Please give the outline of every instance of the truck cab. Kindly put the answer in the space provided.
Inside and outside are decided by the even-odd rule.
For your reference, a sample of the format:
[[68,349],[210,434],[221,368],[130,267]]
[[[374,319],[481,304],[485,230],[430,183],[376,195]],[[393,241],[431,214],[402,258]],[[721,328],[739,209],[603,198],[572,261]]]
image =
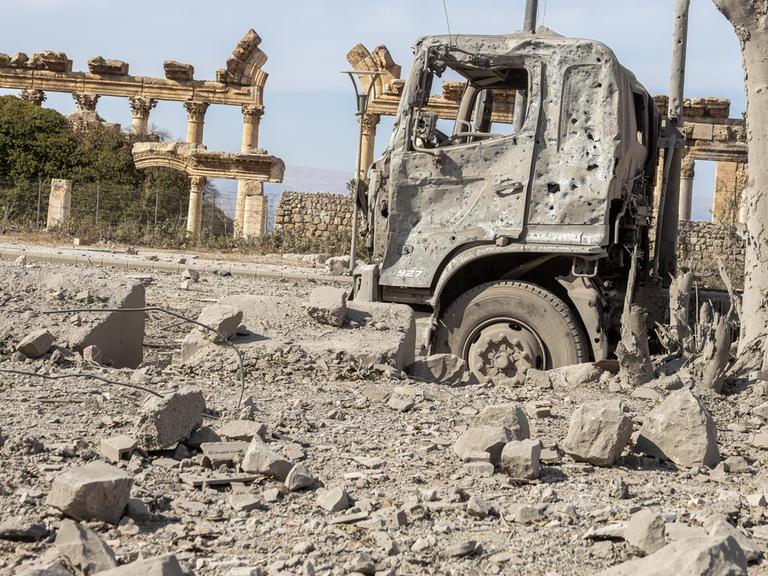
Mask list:
[[[647,269],[661,116],[648,93],[605,45],[595,41],[567,38],[542,28],[536,32],[497,36],[452,35],[426,37],[417,42],[412,69],[405,84],[390,144],[383,156],[371,167],[367,194],[360,207],[367,216],[367,240],[375,267],[357,275],[356,287],[364,280],[375,300],[406,303],[432,314],[432,327],[424,343],[431,352],[448,352],[461,356],[478,379],[500,381],[520,379],[529,368],[547,369],[610,356],[617,341],[616,307],[620,305],[629,270],[629,249],[638,246]],[[434,88],[448,77],[462,93],[458,109],[448,116],[431,95]]]

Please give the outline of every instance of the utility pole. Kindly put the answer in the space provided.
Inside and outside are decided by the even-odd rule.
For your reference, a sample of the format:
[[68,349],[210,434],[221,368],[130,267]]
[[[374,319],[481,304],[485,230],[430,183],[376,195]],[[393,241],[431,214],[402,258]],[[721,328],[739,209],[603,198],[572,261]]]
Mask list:
[[527,0],[524,24],[524,32],[535,33],[536,27],[537,18],[538,10],[538,0]]
[[654,264],[655,271],[665,280],[676,272],[676,255],[680,208],[680,194],[682,159],[685,143],[683,110],[689,12],[691,0],[677,0],[673,38],[673,53],[667,121],[663,134],[665,141],[665,158],[664,173],[657,224]]
[[[525,119],[527,107],[527,91],[518,90],[515,95],[515,103],[513,119],[513,133],[519,132]],[[538,11],[538,0],[527,0],[524,22],[523,31],[531,34],[535,34]]]

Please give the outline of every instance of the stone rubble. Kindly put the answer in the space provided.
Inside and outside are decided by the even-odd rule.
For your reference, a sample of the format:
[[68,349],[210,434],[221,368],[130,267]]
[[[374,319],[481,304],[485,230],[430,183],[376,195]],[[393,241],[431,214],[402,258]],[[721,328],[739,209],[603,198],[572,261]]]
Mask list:
[[585,404],[578,407],[571,417],[568,434],[563,442],[562,446],[566,453],[577,461],[581,461],[600,466],[611,466],[617,461],[628,442],[632,433],[632,420],[623,413],[620,403],[613,401],[604,401]]
[[192,432],[202,424],[205,407],[205,400],[201,391],[197,386],[189,385],[169,395],[161,398],[154,396],[150,397],[142,407],[140,416],[134,433],[140,447],[145,450],[158,450],[170,448],[180,441],[189,437]]

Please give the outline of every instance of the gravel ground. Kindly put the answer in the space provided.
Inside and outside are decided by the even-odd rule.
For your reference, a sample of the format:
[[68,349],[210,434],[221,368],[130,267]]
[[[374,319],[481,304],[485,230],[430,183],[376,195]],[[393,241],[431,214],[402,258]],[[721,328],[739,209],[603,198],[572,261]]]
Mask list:
[[[768,400],[766,386],[729,388],[726,395],[702,397],[716,422],[721,457],[743,456],[747,464],[745,471],[677,470],[673,465],[627,451],[616,465],[604,468],[576,462],[559,452],[573,410],[585,401],[620,398],[637,431],[644,417],[662,398],[645,399],[608,391],[608,376],[586,383],[555,379],[553,387],[448,386],[414,381],[396,371],[356,364],[352,359],[313,356],[292,344],[269,351],[247,348],[244,406],[237,406],[241,391],[233,354],[224,348],[210,367],[187,368],[173,361],[190,326],[155,313],[147,318],[144,365],[133,371],[81,364],[79,356],[54,365],[49,354],[38,360],[23,360],[14,354],[15,344],[32,329],[47,327],[40,310],[71,307],[86,284],[97,301],[113,280],[135,275],[124,269],[0,263],[0,368],[51,374],[81,371],[166,392],[192,381],[202,388],[209,413],[204,425],[217,429],[230,419],[250,417],[267,425],[266,442],[270,447],[305,465],[318,481],[311,489],[288,493],[279,482],[259,476],[252,482],[195,488],[182,479],[190,475],[233,474],[234,468],[206,470],[195,451],[182,448],[164,453],[139,454],[119,465],[134,475],[133,497],[143,500],[152,515],[138,519],[125,517],[118,526],[86,521],[108,544],[121,564],[171,551],[192,572],[212,575],[267,574],[343,574],[372,571],[360,553],[370,553],[378,574],[515,574],[559,576],[593,574],[636,554],[622,539],[585,539],[588,531],[626,520],[636,511],[647,508],[663,516],[670,539],[685,526],[700,527],[711,514],[724,514],[748,535],[767,522],[766,508],[748,505],[746,496],[768,490],[766,452],[751,445],[764,420],[749,410]],[[29,544],[0,539],[0,574],[23,574],[23,568],[55,555],[53,540],[62,515],[44,502],[53,481],[68,469],[102,458],[99,447],[102,438],[132,431],[144,392],[82,378],[52,381],[30,376],[0,374],[0,523],[19,518],[45,523],[49,535]],[[489,478],[471,475],[451,447],[484,406],[520,401],[530,417],[531,437],[542,441],[547,456],[539,479],[520,484],[499,471]],[[184,291],[179,274],[152,272],[146,302],[195,317],[206,304],[234,294],[306,297],[317,284],[311,280],[282,280],[206,274]],[[320,488],[346,487],[354,507],[330,513],[317,505]],[[243,495],[253,495],[258,502],[254,510],[239,511],[231,504]],[[406,396],[413,407],[405,412],[391,407],[390,395]],[[45,280],[57,275],[64,297],[56,300]],[[750,566],[750,574],[768,574],[768,564],[761,559]],[[477,498],[490,504],[490,513],[477,512]],[[620,483],[627,486],[627,497],[615,497]]]

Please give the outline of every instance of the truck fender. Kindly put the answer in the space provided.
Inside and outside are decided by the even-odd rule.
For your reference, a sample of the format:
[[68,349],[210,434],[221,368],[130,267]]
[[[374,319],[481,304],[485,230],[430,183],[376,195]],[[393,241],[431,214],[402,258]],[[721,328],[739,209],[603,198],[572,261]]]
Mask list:
[[583,323],[590,341],[594,360],[598,361],[608,359],[610,348],[606,332],[605,312],[607,303],[591,277],[569,275],[557,277],[557,281],[566,289],[569,298],[575,307]]

